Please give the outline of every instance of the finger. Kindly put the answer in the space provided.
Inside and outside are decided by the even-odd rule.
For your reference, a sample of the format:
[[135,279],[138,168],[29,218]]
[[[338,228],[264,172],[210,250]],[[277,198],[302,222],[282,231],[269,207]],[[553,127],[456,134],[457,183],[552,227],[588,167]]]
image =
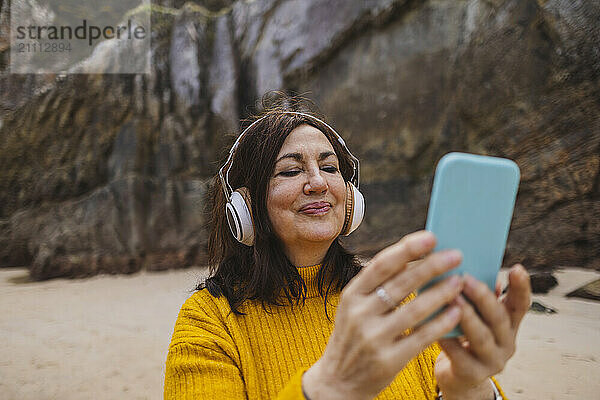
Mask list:
[[459,266],[462,261],[462,255],[460,251],[456,250],[443,250],[429,255],[419,264],[401,274],[398,274],[385,283],[385,287],[394,299],[401,299],[416,291],[433,279]]
[[477,377],[485,370],[484,365],[472,355],[470,354],[468,350],[464,348],[457,338],[448,338],[446,339],[440,339],[438,342],[440,346],[444,351],[450,360],[451,362],[452,368],[456,375],[461,376],[466,376]]
[[384,330],[391,333],[390,337],[397,337],[397,334],[414,327],[445,305],[451,303],[460,293],[463,286],[461,277],[457,276],[451,276],[436,285],[405,305],[388,314],[382,322]]
[[461,308],[456,305],[452,305],[445,310],[433,319],[417,328],[409,335],[398,340],[395,346],[390,349],[389,356],[392,360],[406,360],[411,359],[418,354],[425,348],[453,329],[457,325],[461,318]]
[[499,276],[496,281],[495,288],[495,294],[498,299],[501,296],[502,292],[502,284],[499,279]]
[[469,350],[475,358],[485,363],[492,361],[496,358],[498,348],[492,331],[483,321],[479,316],[472,305],[467,302],[461,295],[456,299],[456,303],[461,307],[462,315],[460,324],[465,336],[469,342]]
[[511,321],[506,309],[498,300],[494,293],[490,291],[487,285],[471,276],[465,273],[464,282],[464,293],[472,302],[484,323],[491,331],[494,337],[494,341],[501,346],[506,346],[511,344],[514,339],[511,328]]
[[350,284],[352,289],[364,294],[368,294],[392,276],[405,269],[407,263],[418,259],[432,251],[435,246],[435,237],[431,232],[425,231],[419,231],[405,236],[401,240],[379,252],[359,273]]
[[511,269],[509,273],[509,288],[506,296],[504,299],[504,304],[509,314],[512,327],[517,328],[530,306],[531,302],[531,287],[529,274],[521,264],[515,264]]
[[[460,252],[455,250],[443,250],[445,251],[436,252],[428,256],[418,264],[407,270],[397,274],[382,285],[385,291],[396,304],[400,304],[405,298],[434,278],[458,266],[462,260],[462,256]],[[389,306],[377,298],[371,309],[378,313],[384,313],[391,310]]]

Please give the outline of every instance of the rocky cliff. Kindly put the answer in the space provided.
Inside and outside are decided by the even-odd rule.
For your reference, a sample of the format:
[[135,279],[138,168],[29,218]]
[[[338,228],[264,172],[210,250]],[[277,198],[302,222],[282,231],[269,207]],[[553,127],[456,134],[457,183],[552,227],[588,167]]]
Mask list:
[[[449,151],[464,151],[512,158],[521,166],[522,179],[504,264],[522,261],[528,268],[567,265],[600,268],[600,24],[600,4],[557,0],[418,1],[404,0],[292,0],[179,2],[166,0],[150,9],[152,21],[152,73],[148,75],[11,75],[6,72],[7,42],[0,42],[0,60],[5,71],[0,77],[0,264],[29,265],[33,279],[175,268],[204,263],[207,237],[204,209],[206,188],[227,145],[231,144],[248,109],[267,89],[292,89],[314,99],[362,162],[361,188],[368,204],[365,222],[346,242],[363,253],[371,253],[411,231],[423,228],[436,160]],[[6,26],[7,8],[2,1],[0,24]]]

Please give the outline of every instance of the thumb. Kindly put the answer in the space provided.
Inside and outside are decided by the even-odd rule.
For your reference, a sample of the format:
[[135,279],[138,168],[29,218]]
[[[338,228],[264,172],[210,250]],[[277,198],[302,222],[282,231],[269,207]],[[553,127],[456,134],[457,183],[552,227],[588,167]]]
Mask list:
[[516,328],[529,308],[531,303],[531,287],[529,274],[521,264],[515,264],[511,269],[509,273],[509,285],[507,294],[504,299],[504,303],[510,317],[513,328]]

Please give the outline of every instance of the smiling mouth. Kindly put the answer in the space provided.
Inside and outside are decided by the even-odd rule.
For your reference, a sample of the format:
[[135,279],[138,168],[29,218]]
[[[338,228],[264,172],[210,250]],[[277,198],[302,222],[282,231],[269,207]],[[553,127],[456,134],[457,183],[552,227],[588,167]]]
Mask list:
[[301,208],[299,211],[304,214],[309,215],[322,215],[327,213],[331,208],[331,204],[323,202],[317,202],[319,203],[315,203],[307,205]]

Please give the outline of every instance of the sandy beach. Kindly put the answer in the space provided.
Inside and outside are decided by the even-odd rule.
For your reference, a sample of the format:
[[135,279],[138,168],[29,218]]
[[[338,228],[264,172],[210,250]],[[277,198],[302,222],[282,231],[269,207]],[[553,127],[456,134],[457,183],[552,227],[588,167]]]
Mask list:
[[[83,280],[60,279],[43,282],[29,282],[25,268],[0,268],[0,391],[2,399],[158,399],[162,397],[165,358],[174,322],[180,307],[204,272],[201,268],[155,273],[143,272],[128,276],[98,276]],[[528,313],[520,331],[517,353],[498,378],[511,399],[587,399],[600,398],[600,303],[563,297],[569,291],[600,276],[600,272],[569,268],[556,273],[560,285],[546,295],[534,295],[534,300],[557,309],[557,314]]]

